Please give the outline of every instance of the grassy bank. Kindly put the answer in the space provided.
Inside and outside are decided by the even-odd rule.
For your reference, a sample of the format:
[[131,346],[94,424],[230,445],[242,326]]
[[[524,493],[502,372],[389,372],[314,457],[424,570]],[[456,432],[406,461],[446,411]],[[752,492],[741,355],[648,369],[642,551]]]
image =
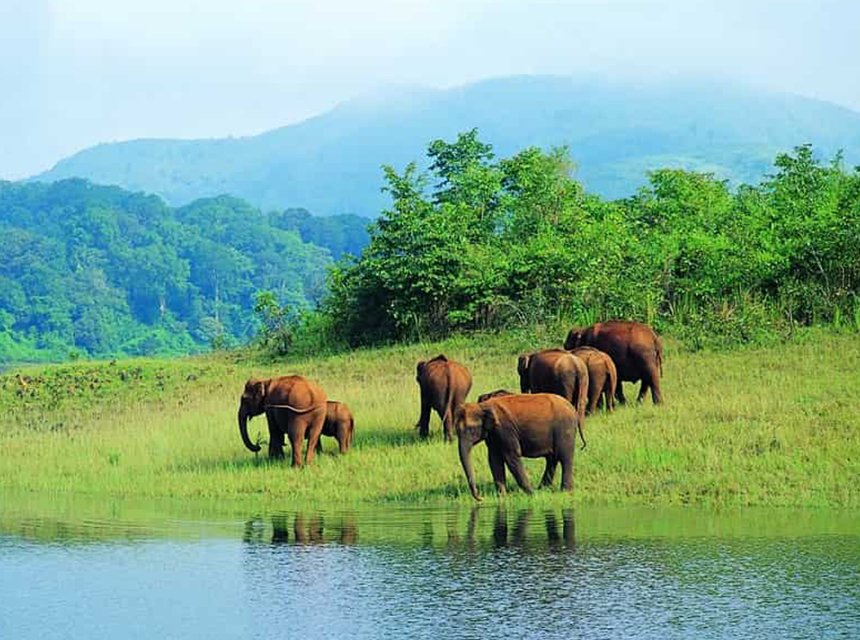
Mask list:
[[[454,446],[442,442],[438,418],[433,417],[430,442],[419,441],[413,428],[419,408],[414,362],[442,351],[470,366],[476,383],[470,396],[499,387],[516,388],[515,355],[536,342],[531,337],[508,335],[453,340],[440,344],[385,348],[284,364],[231,355],[187,359],[85,363],[10,372],[0,378],[0,491],[101,496],[243,499],[263,506],[294,507],[325,504],[471,502]],[[509,475],[510,501],[550,505],[577,504],[860,506],[856,480],[860,475],[860,342],[856,335],[813,333],[800,342],[762,349],[687,353],[669,339],[665,370],[665,407],[632,406],[588,419],[589,448],[577,453],[575,495],[542,490],[529,500],[518,491]],[[241,445],[235,417],[241,385],[249,375],[267,376],[298,372],[319,380],[332,398],[347,401],[356,415],[355,447],[345,458],[337,455],[334,441],[324,438],[325,452],[310,469],[297,470],[254,456]],[[483,494],[494,500],[484,447],[477,447],[474,462]],[[266,433],[264,418],[250,422],[251,435]],[[527,465],[536,482],[543,461],[532,461]]]

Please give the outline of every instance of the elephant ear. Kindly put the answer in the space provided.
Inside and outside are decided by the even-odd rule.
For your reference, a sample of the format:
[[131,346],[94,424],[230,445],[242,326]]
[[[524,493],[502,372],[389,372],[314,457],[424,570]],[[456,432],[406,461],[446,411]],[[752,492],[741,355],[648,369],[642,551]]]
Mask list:
[[582,346],[582,342],[583,328],[574,328],[570,330],[570,331],[564,344],[565,349],[570,350],[580,346]]
[[269,384],[270,380],[260,380],[255,382],[255,396],[263,400],[264,400],[267,394]]
[[519,375],[524,375],[527,371],[533,354],[528,353],[526,354],[521,354],[518,359],[518,363],[517,370]]
[[427,361],[418,361],[416,368],[416,380],[420,380],[420,378],[423,374],[426,367]]
[[491,403],[487,405],[483,405],[482,418],[482,436],[486,437],[499,426],[499,420],[497,410]]

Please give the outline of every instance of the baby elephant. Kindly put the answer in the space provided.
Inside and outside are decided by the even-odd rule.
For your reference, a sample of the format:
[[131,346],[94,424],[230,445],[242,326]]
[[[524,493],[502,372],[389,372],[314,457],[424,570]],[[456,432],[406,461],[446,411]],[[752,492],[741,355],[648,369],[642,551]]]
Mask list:
[[[344,403],[336,401],[327,401],[326,410],[326,418],[321,434],[327,436],[332,437],[336,439],[339,445],[339,451],[342,455],[347,452],[351,444],[354,433],[354,418],[352,413],[348,406]],[[322,452],[322,441],[320,437],[315,450],[316,454]]]
[[485,393],[478,396],[477,402],[480,403],[493,398],[514,395],[513,393],[505,389],[498,389],[491,392]]

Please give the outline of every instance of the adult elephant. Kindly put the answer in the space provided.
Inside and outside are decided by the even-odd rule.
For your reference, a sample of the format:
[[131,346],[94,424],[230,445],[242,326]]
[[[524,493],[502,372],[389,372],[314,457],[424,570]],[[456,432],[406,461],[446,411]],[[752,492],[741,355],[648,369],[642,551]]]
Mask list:
[[520,389],[522,393],[554,393],[564,398],[576,408],[579,418],[579,433],[584,448],[586,443],[582,431],[588,399],[589,379],[587,366],[580,358],[563,349],[547,349],[519,355],[517,368],[520,379]]
[[489,465],[498,494],[504,495],[506,490],[505,465],[511,471],[522,490],[529,495],[533,492],[521,458],[545,458],[546,466],[540,486],[552,486],[558,462],[562,467],[561,489],[572,492],[576,432],[579,422],[578,413],[571,404],[556,394],[540,393],[526,395],[513,395],[498,397],[479,403],[465,404],[457,410],[455,421],[461,463],[472,495],[477,500],[481,500],[477,487],[471,461],[471,451],[475,444],[485,440],[488,449]]
[[590,346],[605,352],[611,357],[617,369],[619,383],[616,390],[616,397],[621,404],[626,402],[623,392],[622,381],[634,382],[642,380],[637,401],[642,401],[650,388],[654,405],[662,402],[660,379],[662,375],[663,347],[661,339],[650,326],[638,322],[615,320],[597,323],[589,327],[571,329],[564,343],[565,349],[572,349],[583,346]]
[[577,347],[570,352],[580,358],[586,365],[589,378],[588,405],[586,413],[590,414],[596,411],[602,397],[607,411],[612,411],[614,407],[614,398],[617,387],[617,370],[611,357],[606,353],[592,347]]
[[[351,444],[354,432],[354,418],[352,412],[346,404],[341,402],[328,400],[326,404],[326,419],[322,430],[321,435],[335,438],[338,443],[340,453],[345,454],[348,450]],[[316,453],[322,453],[322,438],[320,438],[316,447]],[[306,439],[309,438],[310,432],[306,431]]]
[[420,389],[421,411],[417,425],[420,437],[425,438],[429,435],[430,410],[434,409],[442,420],[445,440],[449,441],[453,439],[453,414],[455,409],[464,403],[472,385],[472,376],[465,366],[441,354],[429,360],[418,362],[416,369],[416,379]]
[[308,444],[305,462],[311,464],[325,422],[327,410],[327,398],[325,392],[315,383],[301,376],[295,375],[260,380],[251,378],[247,381],[241,398],[238,414],[239,427],[243,442],[248,449],[256,453],[261,449],[259,445],[250,441],[247,429],[248,420],[265,412],[267,418],[269,434],[269,458],[283,458],[285,435],[289,438],[292,449],[292,466],[302,466],[302,447],[307,435]]

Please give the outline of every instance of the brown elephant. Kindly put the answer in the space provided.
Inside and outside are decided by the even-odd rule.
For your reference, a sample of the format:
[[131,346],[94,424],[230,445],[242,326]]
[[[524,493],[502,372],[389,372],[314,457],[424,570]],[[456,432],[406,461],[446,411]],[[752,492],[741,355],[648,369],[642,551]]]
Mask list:
[[552,486],[558,462],[562,465],[562,490],[572,491],[576,431],[579,423],[578,413],[570,403],[556,394],[540,393],[524,395],[513,395],[494,398],[481,403],[467,403],[457,409],[455,421],[461,463],[472,495],[476,500],[480,500],[471,463],[471,448],[478,443],[485,440],[488,449],[490,470],[499,495],[504,495],[506,489],[505,470],[506,464],[524,492],[530,494],[532,490],[521,457],[546,458],[546,467],[540,485]]
[[608,354],[592,347],[578,347],[571,350],[572,354],[580,358],[587,366],[589,378],[588,405],[586,413],[590,414],[596,411],[602,398],[607,411],[612,411],[614,407],[614,398],[617,387],[617,370],[614,363]]
[[[354,433],[354,418],[352,412],[346,404],[341,402],[328,400],[327,403],[327,409],[325,422],[322,430],[321,435],[335,438],[338,442],[340,454],[345,454],[348,450],[351,444]],[[320,438],[314,451],[318,454],[322,452],[322,438]],[[308,430],[305,437],[309,438],[310,433]]]
[[576,408],[579,418],[579,432],[583,448],[586,444],[582,429],[585,419],[585,413],[587,405],[589,384],[588,370],[584,362],[578,357],[562,349],[547,349],[519,355],[517,368],[520,379],[521,393],[535,393],[539,392],[554,393],[566,399]]
[[430,410],[434,409],[442,420],[445,440],[449,441],[453,439],[453,414],[455,409],[464,403],[472,385],[472,376],[465,366],[440,354],[431,360],[418,362],[416,369],[416,380],[420,386],[421,412],[417,425],[420,437],[425,438],[429,435]]
[[253,452],[259,452],[260,446],[250,441],[247,430],[247,423],[250,418],[265,413],[267,418],[269,434],[269,458],[284,458],[283,448],[286,434],[289,438],[292,448],[292,466],[302,466],[302,446],[307,436],[308,444],[305,463],[311,464],[326,419],[327,399],[325,392],[315,383],[301,376],[295,375],[261,380],[251,378],[247,381],[241,398],[238,414],[239,429],[245,446]]
[[650,387],[653,403],[658,404],[662,402],[660,383],[663,363],[663,347],[661,339],[650,326],[638,322],[615,320],[595,324],[586,328],[572,328],[564,342],[565,350],[583,346],[591,346],[609,354],[616,366],[618,377],[616,397],[622,404],[626,402],[623,392],[623,381],[634,382],[642,380],[637,401],[642,401]]
[[513,393],[505,389],[499,389],[491,392],[485,393],[478,396],[477,402],[480,403],[493,398],[514,395]]

